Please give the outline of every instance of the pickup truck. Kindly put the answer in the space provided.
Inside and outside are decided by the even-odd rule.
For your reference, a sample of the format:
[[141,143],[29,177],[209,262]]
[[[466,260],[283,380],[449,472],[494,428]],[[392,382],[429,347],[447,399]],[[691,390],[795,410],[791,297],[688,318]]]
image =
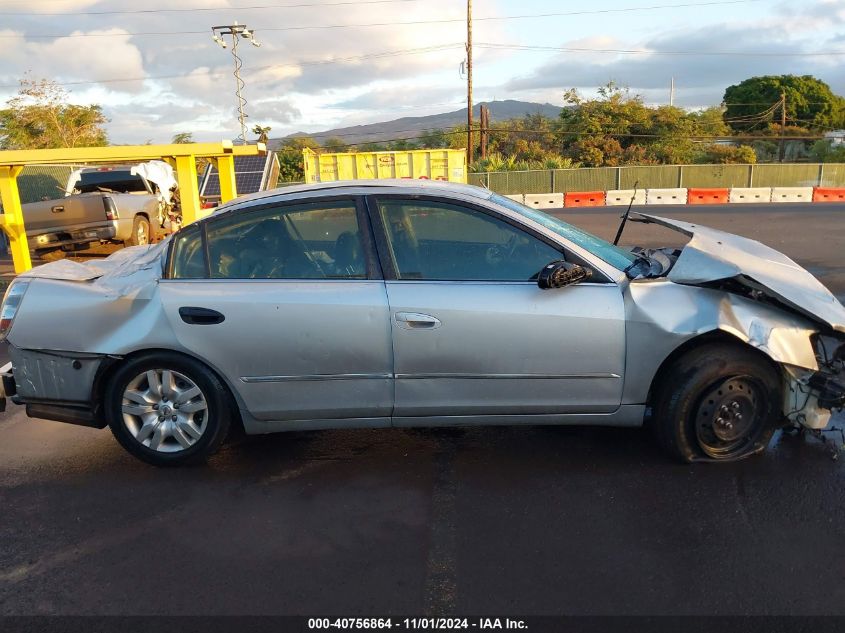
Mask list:
[[175,180],[168,165],[154,161],[140,165],[83,168],[72,173],[67,184],[65,197],[57,200],[46,200],[22,205],[27,236],[36,255],[45,260],[57,259],[69,252],[84,250],[98,243],[121,243],[125,245],[138,245],[147,244],[178,227],[178,220],[173,211],[173,199]]

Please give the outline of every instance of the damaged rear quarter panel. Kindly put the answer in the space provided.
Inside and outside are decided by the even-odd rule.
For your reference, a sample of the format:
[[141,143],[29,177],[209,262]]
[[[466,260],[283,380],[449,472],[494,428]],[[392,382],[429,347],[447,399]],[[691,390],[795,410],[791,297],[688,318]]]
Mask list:
[[758,349],[778,363],[816,371],[818,367],[811,337],[818,329],[810,320],[741,296],[714,289],[677,284],[665,279],[630,281],[625,293],[627,328],[627,358],[623,403],[628,404],[645,402],[654,376],[662,363],[675,349],[697,336],[716,331],[725,332]]
[[31,284],[9,336],[9,342],[18,348],[27,349],[122,355],[139,349],[157,347],[174,348],[176,342],[169,324],[162,311],[157,280],[153,280],[125,295],[110,292],[93,282],[68,282],[46,279],[35,279]]

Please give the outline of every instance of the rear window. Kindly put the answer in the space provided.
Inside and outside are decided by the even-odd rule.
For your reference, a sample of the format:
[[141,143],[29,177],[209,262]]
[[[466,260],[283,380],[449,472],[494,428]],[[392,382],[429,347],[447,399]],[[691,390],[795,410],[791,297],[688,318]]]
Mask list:
[[171,277],[177,279],[199,279],[207,276],[207,269],[205,253],[203,245],[201,230],[199,225],[192,225],[178,232],[174,237],[174,244],[172,254],[172,268]]
[[74,188],[81,193],[88,193],[106,190],[122,193],[148,192],[143,180],[140,176],[134,175],[129,170],[113,170],[111,171],[102,171],[82,172]]

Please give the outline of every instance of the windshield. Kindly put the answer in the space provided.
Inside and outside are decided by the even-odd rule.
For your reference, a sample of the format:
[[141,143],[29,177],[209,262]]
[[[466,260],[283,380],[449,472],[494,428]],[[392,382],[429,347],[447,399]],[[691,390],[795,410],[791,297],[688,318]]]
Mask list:
[[518,213],[523,216],[540,224],[573,243],[583,248],[619,270],[624,270],[638,258],[633,253],[613,245],[602,239],[553,216],[531,208],[498,194],[493,194],[491,200],[496,203]]

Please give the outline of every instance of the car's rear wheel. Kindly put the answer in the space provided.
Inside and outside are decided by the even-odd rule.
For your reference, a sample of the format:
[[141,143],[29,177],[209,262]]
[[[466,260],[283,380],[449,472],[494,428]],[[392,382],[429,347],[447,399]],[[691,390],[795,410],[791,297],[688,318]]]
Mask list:
[[201,460],[216,451],[227,435],[232,415],[225,387],[213,372],[195,360],[172,353],[164,353],[159,355],[136,358],[121,366],[107,385],[104,404],[106,417],[113,434],[123,447],[135,456],[149,463],[160,466],[177,465]]
[[675,360],[665,373],[663,383],[656,386],[652,423],[659,442],[670,454],[686,462],[702,460],[725,461],[734,460],[764,450],[781,419],[781,380],[778,368],[758,351],[740,346],[720,342],[699,347]]

